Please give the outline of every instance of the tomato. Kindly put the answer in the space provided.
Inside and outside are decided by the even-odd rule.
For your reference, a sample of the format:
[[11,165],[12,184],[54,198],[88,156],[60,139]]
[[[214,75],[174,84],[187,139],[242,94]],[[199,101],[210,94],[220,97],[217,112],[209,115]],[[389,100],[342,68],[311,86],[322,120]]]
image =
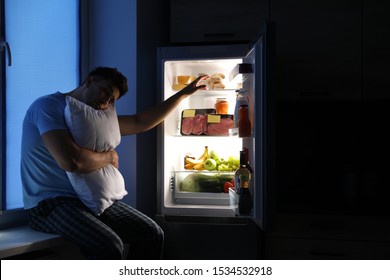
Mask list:
[[224,186],[223,188],[225,193],[228,193],[229,192],[229,188],[233,188],[234,190],[234,185],[230,182],[226,182],[225,181]]
[[233,177],[230,182],[233,186],[234,188],[234,184],[235,180]]

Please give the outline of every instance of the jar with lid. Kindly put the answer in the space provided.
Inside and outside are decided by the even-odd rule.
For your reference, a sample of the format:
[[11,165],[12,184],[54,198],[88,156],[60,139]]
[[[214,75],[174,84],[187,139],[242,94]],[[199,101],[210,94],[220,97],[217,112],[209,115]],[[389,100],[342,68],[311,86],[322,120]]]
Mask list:
[[245,89],[241,89],[236,91],[237,96],[236,97],[236,104],[234,114],[234,127],[237,128],[239,127],[239,123],[238,125],[239,119],[239,109],[241,105],[248,105],[248,98],[246,95],[246,91]]
[[229,105],[226,99],[227,98],[217,98],[214,106],[217,114],[228,114]]

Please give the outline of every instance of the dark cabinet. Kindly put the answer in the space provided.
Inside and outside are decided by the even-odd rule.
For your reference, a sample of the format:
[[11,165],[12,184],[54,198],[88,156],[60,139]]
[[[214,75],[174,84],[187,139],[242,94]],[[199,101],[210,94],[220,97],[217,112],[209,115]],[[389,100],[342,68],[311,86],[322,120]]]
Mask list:
[[274,259],[287,260],[291,259],[298,260],[377,260],[387,260],[389,257],[390,247],[390,243],[386,242],[372,242],[345,240],[314,239],[306,238],[299,239],[293,238],[270,238],[267,243],[268,245],[266,255],[268,259]]
[[235,217],[224,218],[218,217],[200,217],[178,216],[168,216],[158,215],[155,220],[164,229],[164,248],[163,259],[174,260],[182,259],[191,260],[240,260],[259,259],[263,258],[262,238],[263,240],[262,232],[258,225],[251,218]]
[[205,0],[193,1],[171,0],[171,29],[171,42],[177,43],[178,42],[219,42],[242,41],[249,41],[254,38],[264,22],[268,19],[268,1],[264,0]]
[[[268,19],[273,23],[275,32],[275,63],[276,121],[275,126],[276,184],[273,188],[276,198],[273,202],[272,225],[266,232],[265,250],[266,258],[275,259],[363,259],[388,258],[390,254],[389,224],[390,208],[388,201],[390,194],[388,171],[390,167],[390,150],[387,146],[390,140],[386,128],[389,103],[390,51],[390,2],[385,0],[359,0],[355,1],[339,0],[288,0],[250,1],[249,9],[239,7],[244,1],[203,1],[188,5],[179,0],[171,0],[177,7],[171,6],[171,42],[216,42],[250,38],[257,28],[252,28]],[[217,2],[224,3],[227,9],[214,16],[211,9]],[[243,19],[251,19],[252,25]]]
[[363,3],[363,72],[363,92],[366,99],[390,99],[389,87],[390,67],[390,2],[385,0],[364,0]]
[[387,201],[390,195],[388,171],[390,167],[389,137],[385,131],[389,101],[388,87],[390,58],[389,4],[382,0],[349,2],[345,1],[295,1],[271,0],[270,19],[275,22],[277,95],[278,99],[276,119],[276,208],[273,221],[274,227],[266,239],[266,258],[273,259],[388,259],[390,255],[389,225],[390,207]]
[[266,237],[265,254],[267,259],[282,259],[318,260],[322,259],[335,260],[387,260],[390,256],[390,243],[389,234],[390,230],[389,217],[383,217],[328,215],[302,215],[286,214],[279,217],[280,222],[277,229]]
[[318,1],[304,0],[293,1],[285,0],[271,0],[270,5],[270,20],[275,22],[276,67],[277,95],[279,99],[305,99],[309,98],[322,99],[355,99],[361,97],[361,45],[362,1],[332,0],[322,0]]

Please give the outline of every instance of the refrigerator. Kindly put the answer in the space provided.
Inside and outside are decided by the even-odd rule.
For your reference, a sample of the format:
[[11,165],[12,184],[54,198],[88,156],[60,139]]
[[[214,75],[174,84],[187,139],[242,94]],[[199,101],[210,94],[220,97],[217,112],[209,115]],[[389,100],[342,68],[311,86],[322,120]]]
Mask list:
[[[273,175],[273,100],[273,51],[272,26],[267,22],[259,31],[257,38],[248,44],[180,46],[163,47],[158,49],[157,54],[158,72],[157,79],[161,101],[166,100],[180,89],[179,78],[187,77],[193,79],[202,74],[223,74],[221,80],[223,87],[214,88],[210,81],[206,81],[208,89],[198,91],[184,100],[158,127],[157,168],[157,197],[158,221],[168,233],[168,246],[172,246],[170,258],[203,258],[203,247],[216,246],[220,253],[214,257],[237,258],[229,255],[230,251],[221,237],[230,231],[234,235],[247,235],[248,246],[262,247],[259,238],[266,228],[270,211]],[[183,189],[189,178],[207,177],[226,181],[234,176],[234,164],[229,167],[210,171],[206,169],[196,170],[186,168],[186,156],[196,160],[203,155],[205,148],[217,155],[226,165],[229,160],[236,163],[242,149],[246,150],[248,162],[252,170],[250,189],[253,196],[253,209],[249,215],[240,215],[238,209],[238,195],[231,189],[214,189],[210,191],[202,186],[191,190]],[[235,120],[237,90],[244,89],[248,102],[248,108],[252,131],[250,137],[239,137],[236,130],[230,126],[230,119]],[[201,124],[207,129],[194,132],[185,128],[185,120],[199,116],[208,119]],[[195,237],[187,240],[183,236],[198,236],[215,231],[217,238],[210,240],[210,244],[206,245],[202,242],[194,242]],[[220,134],[211,134],[211,124],[220,122],[226,118],[229,123],[229,127]],[[221,114],[215,111],[215,103],[222,98],[228,102],[228,111]],[[199,251],[181,255],[179,247],[188,246],[190,241],[194,244],[192,249]],[[258,258],[262,254],[257,250],[253,254],[247,255],[243,258]]]

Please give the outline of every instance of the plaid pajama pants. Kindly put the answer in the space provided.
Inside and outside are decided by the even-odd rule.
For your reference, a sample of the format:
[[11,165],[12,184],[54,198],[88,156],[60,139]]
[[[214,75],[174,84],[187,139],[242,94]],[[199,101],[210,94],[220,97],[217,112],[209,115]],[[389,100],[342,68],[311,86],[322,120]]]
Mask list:
[[[49,199],[42,201],[35,207],[29,210],[29,222],[32,228],[38,231],[58,234],[78,245],[85,258],[90,259],[161,259],[164,236],[162,229],[150,218],[137,210],[122,202],[118,201],[105,210],[100,216],[96,216],[90,212],[78,198],[58,197],[57,198]],[[128,244],[129,248],[128,256],[125,256],[124,244]]]

